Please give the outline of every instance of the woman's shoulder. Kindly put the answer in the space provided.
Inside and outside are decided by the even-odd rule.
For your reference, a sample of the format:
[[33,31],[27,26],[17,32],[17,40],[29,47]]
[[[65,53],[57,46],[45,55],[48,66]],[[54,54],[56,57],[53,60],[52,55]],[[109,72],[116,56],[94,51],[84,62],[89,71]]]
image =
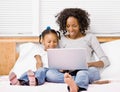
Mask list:
[[93,43],[98,41],[95,35],[94,34],[89,32],[90,33],[86,33],[86,34],[83,39],[85,40],[83,41],[85,41],[89,44]]
[[84,38],[87,40],[91,40],[96,38],[96,37],[93,33],[90,32],[86,33],[86,34]]

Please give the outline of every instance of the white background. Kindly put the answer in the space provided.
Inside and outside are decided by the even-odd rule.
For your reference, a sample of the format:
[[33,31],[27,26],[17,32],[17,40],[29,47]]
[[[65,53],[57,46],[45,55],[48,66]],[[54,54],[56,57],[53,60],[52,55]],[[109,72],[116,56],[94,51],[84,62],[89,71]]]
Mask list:
[[96,34],[96,35],[115,36],[120,36],[120,0],[0,0],[0,36],[38,36],[47,26],[51,26],[53,28],[57,30],[59,30],[59,28],[57,24],[56,23],[56,19],[55,17],[57,14],[58,13],[65,8],[81,8],[87,11],[90,15],[91,22],[90,27],[90,31]]

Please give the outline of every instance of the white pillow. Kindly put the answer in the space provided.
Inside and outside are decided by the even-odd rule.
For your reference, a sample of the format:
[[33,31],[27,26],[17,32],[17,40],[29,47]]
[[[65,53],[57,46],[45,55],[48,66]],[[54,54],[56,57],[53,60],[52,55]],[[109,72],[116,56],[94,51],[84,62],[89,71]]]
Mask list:
[[105,53],[108,57],[110,61],[111,65],[104,70],[101,75],[102,79],[120,79],[120,40],[115,40],[117,41],[114,41],[103,43],[101,45]]
[[15,72],[18,78],[24,73],[30,69],[34,71],[36,70],[36,61],[34,57],[35,55],[39,53],[38,46],[37,44],[33,43],[24,43],[19,46],[20,50],[20,53],[18,54],[20,54],[17,61],[16,62],[12,70],[11,71]]
[[34,43],[28,42],[29,43],[24,43],[19,45],[20,53],[19,52],[20,56],[22,55],[24,55],[29,54],[27,53],[31,51],[31,49],[36,45]]

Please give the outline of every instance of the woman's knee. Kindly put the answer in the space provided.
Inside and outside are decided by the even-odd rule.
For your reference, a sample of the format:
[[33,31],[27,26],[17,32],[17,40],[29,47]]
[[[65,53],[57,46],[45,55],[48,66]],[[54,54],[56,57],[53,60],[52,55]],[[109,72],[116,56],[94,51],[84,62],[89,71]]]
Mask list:
[[90,67],[88,70],[89,73],[91,74],[95,74],[96,75],[97,74],[98,76],[100,72],[99,71],[96,67]]
[[91,84],[92,82],[100,79],[100,73],[98,69],[94,67],[90,67],[88,71],[89,73],[89,78]]
[[47,81],[51,80],[51,81],[55,79],[56,77],[57,79],[57,75],[54,70],[48,70],[46,73],[46,79]]
[[95,67],[89,67],[88,71],[89,70],[97,71],[99,70]]
[[88,77],[89,79],[88,75],[88,71],[86,69],[85,71],[83,70],[79,71],[78,71],[76,76],[75,79],[76,84],[79,85],[79,86],[85,88],[82,86],[88,86],[89,81]]
[[61,83],[62,82],[63,84],[64,80],[64,74],[60,72],[57,70],[48,70],[46,74],[46,80],[50,82],[56,82]]
[[81,77],[79,78],[83,77],[81,78],[85,77],[83,78],[88,78],[88,71],[84,70],[86,71],[83,70],[81,70],[77,72],[76,76]]

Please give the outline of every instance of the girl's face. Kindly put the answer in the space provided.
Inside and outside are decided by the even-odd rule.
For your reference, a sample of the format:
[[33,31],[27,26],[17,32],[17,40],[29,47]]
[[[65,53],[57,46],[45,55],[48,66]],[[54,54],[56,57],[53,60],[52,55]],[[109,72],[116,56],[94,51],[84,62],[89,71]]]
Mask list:
[[58,39],[56,35],[57,34],[49,33],[51,34],[46,34],[42,41],[42,42],[44,46],[45,51],[46,50],[52,48],[56,48],[58,45]]
[[73,17],[69,17],[66,22],[66,29],[69,34],[69,36],[68,34],[69,38],[73,39],[77,39],[77,38],[81,37],[80,28],[79,24],[77,19]]

